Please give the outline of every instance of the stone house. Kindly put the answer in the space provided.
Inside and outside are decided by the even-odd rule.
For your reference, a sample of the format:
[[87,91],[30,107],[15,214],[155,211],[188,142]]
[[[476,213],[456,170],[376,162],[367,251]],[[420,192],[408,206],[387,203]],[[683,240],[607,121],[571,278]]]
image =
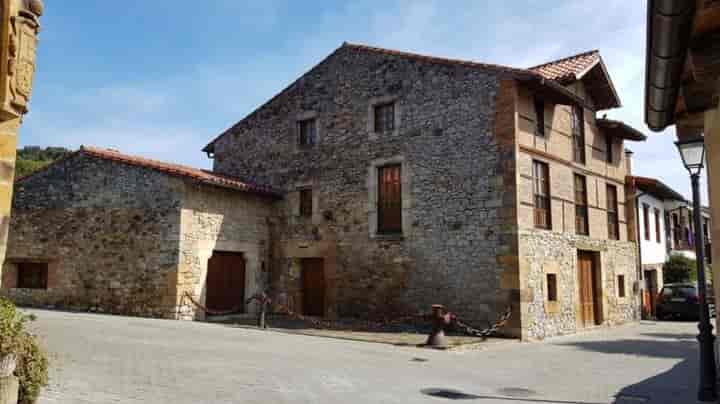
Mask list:
[[301,311],[330,317],[379,314],[426,309],[439,302],[469,321],[491,320],[508,305],[513,308],[512,324],[505,330],[511,335],[533,340],[585,328],[639,319],[638,280],[635,243],[629,238],[624,179],[630,172],[623,146],[625,140],[642,141],[645,136],[621,122],[596,117],[596,112],[621,106],[610,76],[597,50],[528,69],[522,69],[426,56],[358,45],[345,44],[277,95],[207,145],[204,150],[214,159],[214,172],[246,178],[286,191],[286,198],[278,203],[278,219],[273,225],[274,249],[270,283],[274,292]]
[[[203,150],[214,160],[212,173],[88,148],[18,183],[8,255],[12,262],[3,269],[2,290],[20,302],[78,302],[107,311],[180,318],[202,318],[202,314],[186,301],[185,294],[209,306],[238,304],[257,290],[268,288],[275,300],[305,314],[328,317],[373,317],[428,310],[432,304],[443,304],[466,321],[483,325],[511,306],[513,315],[506,334],[527,339],[540,339],[585,328],[631,321],[639,318],[637,258],[624,180],[631,171],[623,142],[645,140],[643,135],[622,122],[596,117],[597,112],[621,106],[610,76],[597,50],[527,69],[433,57],[359,45],[345,44],[255,111],[210,142]],[[19,273],[41,271],[35,264],[47,265],[47,290],[32,290],[15,283]],[[242,253],[246,265],[226,261],[225,252]],[[212,276],[214,266],[225,278]],[[244,277],[244,284],[226,281]]]
[[[267,288],[265,263],[269,258],[268,222],[273,203],[280,195],[273,190],[202,170],[124,155],[113,150],[85,147],[38,172],[16,182],[7,258],[2,270],[1,293],[20,304],[65,307],[112,313],[167,318],[191,318],[196,316],[194,308],[184,295],[187,291],[220,310],[228,308],[246,296]],[[207,286],[224,282],[234,285],[235,294],[225,295],[223,290]],[[224,265],[241,270],[243,276],[225,277]]]

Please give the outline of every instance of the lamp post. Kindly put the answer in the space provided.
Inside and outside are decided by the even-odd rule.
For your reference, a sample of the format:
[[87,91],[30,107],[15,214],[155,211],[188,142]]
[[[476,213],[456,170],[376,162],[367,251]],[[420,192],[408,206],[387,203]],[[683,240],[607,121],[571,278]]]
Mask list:
[[707,289],[705,271],[704,238],[701,220],[700,182],[700,174],[703,168],[705,159],[705,145],[702,137],[675,143],[678,148],[684,164],[691,176],[693,199],[693,215],[694,222],[699,308],[698,340],[700,345],[700,375],[698,397],[700,401],[708,402],[717,400],[716,375],[716,368],[714,352],[714,342],[715,338],[712,331],[706,297]]

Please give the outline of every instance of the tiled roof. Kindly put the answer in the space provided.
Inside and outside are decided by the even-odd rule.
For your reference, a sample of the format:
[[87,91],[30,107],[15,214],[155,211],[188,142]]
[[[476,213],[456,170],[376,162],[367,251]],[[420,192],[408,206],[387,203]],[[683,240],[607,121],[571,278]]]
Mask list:
[[645,192],[659,197],[663,199],[667,199],[685,201],[685,198],[679,193],[662,182],[654,178],[635,176],[628,176],[626,179],[626,183],[630,184]]
[[[145,168],[161,172],[170,175],[192,179],[202,183],[270,197],[282,197],[282,193],[270,187],[242,180],[234,177],[223,175],[209,171],[182,165],[176,164],[124,154],[116,150],[86,146],[82,146],[75,154],[83,154],[102,159]],[[18,182],[22,181],[30,176],[18,179]]]
[[540,65],[528,69],[540,74],[545,78],[563,83],[567,83],[577,80],[600,60],[600,55],[598,50],[592,50],[572,56],[553,61]]

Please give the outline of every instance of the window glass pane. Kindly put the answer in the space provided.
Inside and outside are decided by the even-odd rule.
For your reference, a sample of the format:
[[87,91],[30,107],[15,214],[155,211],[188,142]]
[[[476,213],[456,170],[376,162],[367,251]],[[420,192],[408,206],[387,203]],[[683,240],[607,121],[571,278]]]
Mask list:
[[301,216],[309,217],[312,216],[312,205],[313,195],[311,189],[302,189],[299,193],[299,197],[300,207],[299,211]]
[[316,122],[313,118],[308,120],[298,122],[299,139],[298,140],[299,144],[306,146],[314,145],[316,141]]
[[375,114],[375,132],[388,132],[394,130],[394,103],[385,104],[379,105],[374,108]]

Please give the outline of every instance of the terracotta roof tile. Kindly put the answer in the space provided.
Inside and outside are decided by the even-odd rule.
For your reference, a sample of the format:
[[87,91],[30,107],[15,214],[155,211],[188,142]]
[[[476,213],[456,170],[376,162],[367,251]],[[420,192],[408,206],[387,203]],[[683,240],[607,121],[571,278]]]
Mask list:
[[554,80],[565,83],[577,80],[591,67],[600,60],[600,55],[598,50],[592,50],[579,54],[553,61],[529,68],[530,70],[540,74],[547,79]]
[[197,168],[140,157],[123,154],[116,150],[99,148],[88,146],[81,146],[80,152],[89,155],[104,159],[147,168],[173,175],[194,179],[207,184],[268,196],[277,197],[281,197],[282,193],[267,186],[245,181],[235,177],[228,176]]
[[[171,175],[192,179],[207,184],[250,193],[272,197],[282,197],[282,193],[268,186],[258,184],[242,180],[234,177],[228,176],[197,168],[124,154],[116,150],[86,146],[82,146],[78,151],[60,160],[64,160],[72,155],[83,154],[102,159],[121,163],[150,169]],[[38,171],[28,176],[18,179],[18,183],[38,172]]]

